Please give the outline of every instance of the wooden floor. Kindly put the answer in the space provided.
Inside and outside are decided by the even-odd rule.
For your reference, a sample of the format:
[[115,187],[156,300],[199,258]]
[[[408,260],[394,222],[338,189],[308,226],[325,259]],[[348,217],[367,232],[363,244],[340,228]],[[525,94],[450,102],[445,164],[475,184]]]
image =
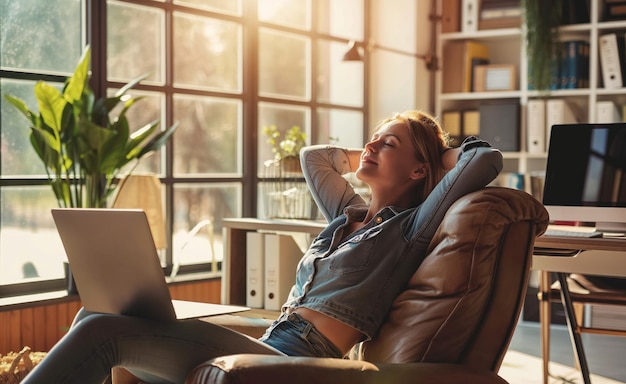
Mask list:
[[[591,374],[601,376],[622,383],[626,383],[626,337],[621,337],[590,334],[583,334],[582,338]],[[509,349],[529,355],[541,358],[540,328],[538,323],[521,321],[517,328]],[[574,357],[568,331],[565,325],[553,325],[551,329],[551,361],[566,366],[575,367]],[[567,376],[567,380],[551,379],[550,383],[583,383],[579,375]],[[536,383],[542,383],[540,370]]]

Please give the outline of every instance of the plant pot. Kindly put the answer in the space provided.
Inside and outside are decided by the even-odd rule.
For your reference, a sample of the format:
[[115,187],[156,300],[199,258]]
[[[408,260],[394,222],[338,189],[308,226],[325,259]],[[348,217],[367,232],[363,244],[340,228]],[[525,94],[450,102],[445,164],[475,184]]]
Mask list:
[[280,160],[266,162],[265,167],[264,197],[265,213],[268,218],[299,219],[314,219],[317,215],[317,208],[308,189],[301,170],[300,161],[298,157],[286,157]]

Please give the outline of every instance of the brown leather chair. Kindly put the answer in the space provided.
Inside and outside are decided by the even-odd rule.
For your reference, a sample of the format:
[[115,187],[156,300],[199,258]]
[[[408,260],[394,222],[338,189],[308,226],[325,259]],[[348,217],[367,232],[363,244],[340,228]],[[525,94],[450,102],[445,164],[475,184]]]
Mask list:
[[549,216],[542,204],[525,192],[501,187],[488,187],[460,199],[450,208],[430,245],[427,257],[412,277],[406,290],[397,298],[389,315],[375,339],[362,344],[359,359],[331,359],[240,354],[212,359],[195,368],[186,379],[186,384],[229,383],[402,383],[507,383],[497,374],[515,329],[525,296],[535,238],[546,230]]

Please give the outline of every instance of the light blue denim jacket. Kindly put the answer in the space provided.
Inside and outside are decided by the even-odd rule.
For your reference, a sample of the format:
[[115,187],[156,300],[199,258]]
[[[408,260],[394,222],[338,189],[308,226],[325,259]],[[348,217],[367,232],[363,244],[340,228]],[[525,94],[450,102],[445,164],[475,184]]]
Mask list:
[[449,171],[424,202],[419,207],[402,210],[392,207],[387,207],[378,212],[376,216],[360,230],[344,240],[340,240],[348,217],[362,221],[368,206],[341,175],[351,171],[346,149],[320,145],[307,147],[300,152],[305,178],[315,200],[329,224],[314,240],[298,265],[296,281],[283,308],[307,307],[337,319],[362,332],[367,340],[373,337],[384,320],[394,300],[406,285],[410,277],[423,260],[428,246],[447,209],[461,196],[484,187],[494,179],[502,169],[502,154],[474,137],[464,141],[457,165]]

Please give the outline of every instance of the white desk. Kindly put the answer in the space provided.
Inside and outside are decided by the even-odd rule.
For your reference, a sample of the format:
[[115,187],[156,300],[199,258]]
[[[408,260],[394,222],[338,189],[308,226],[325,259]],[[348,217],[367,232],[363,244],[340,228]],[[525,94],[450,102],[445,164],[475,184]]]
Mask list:
[[[562,288],[562,297],[570,334],[574,349],[574,353],[578,360],[583,378],[586,384],[590,383],[588,366],[579,334],[574,332],[576,321],[566,281],[567,274],[572,273],[619,277],[626,277],[626,239],[597,238],[546,237],[542,236],[536,239],[531,269],[540,271],[539,291],[543,298],[540,307],[540,318],[542,330],[547,333],[549,339],[550,317],[550,304],[548,300],[550,287],[550,272],[555,272]],[[547,384],[549,355],[549,346],[542,337],[542,346],[544,382]]]

